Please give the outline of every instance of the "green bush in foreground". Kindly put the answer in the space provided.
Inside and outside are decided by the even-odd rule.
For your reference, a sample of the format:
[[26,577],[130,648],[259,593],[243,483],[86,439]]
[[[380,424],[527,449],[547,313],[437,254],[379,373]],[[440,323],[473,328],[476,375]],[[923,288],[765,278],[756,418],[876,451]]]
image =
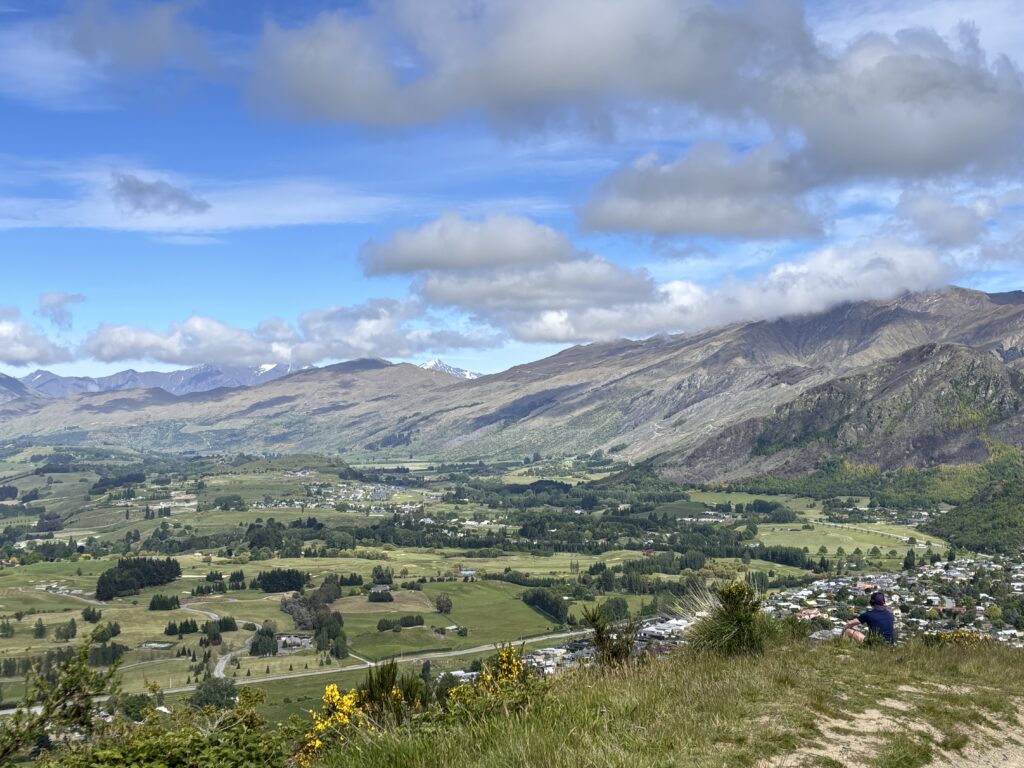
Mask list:
[[234,708],[224,709],[182,707],[168,718],[150,709],[143,723],[135,723],[119,717],[98,730],[93,740],[69,747],[42,759],[39,768],[123,768],[127,766],[171,768],[283,768],[289,764],[290,734],[286,728],[269,728],[265,720],[257,714],[257,707],[265,697],[264,691],[253,688],[242,688]]
[[745,582],[733,582],[717,590],[718,604],[714,606],[706,617],[697,622],[691,630],[688,637],[690,645],[697,650],[725,655],[760,654],[772,642],[781,638],[783,634],[781,624],[761,611],[761,599],[753,588]]
[[4,765],[31,746],[47,740],[50,732],[69,733],[85,739],[91,735],[95,724],[94,697],[117,693],[117,662],[106,670],[95,670],[90,667],[89,662],[99,630],[93,630],[76,654],[58,664],[51,674],[44,674],[38,665],[29,672],[26,681],[26,692],[15,714],[0,722],[0,765]]

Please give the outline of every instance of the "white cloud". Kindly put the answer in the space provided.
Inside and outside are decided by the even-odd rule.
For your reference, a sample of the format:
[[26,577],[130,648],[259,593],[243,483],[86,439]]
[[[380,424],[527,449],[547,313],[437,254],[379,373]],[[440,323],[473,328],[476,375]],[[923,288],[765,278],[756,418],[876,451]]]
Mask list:
[[0,363],[14,366],[47,365],[71,360],[72,356],[69,350],[55,343],[27,322],[20,320],[16,310],[2,310],[0,314]]
[[852,42],[835,57],[825,57],[816,67],[791,70],[768,85],[766,113],[780,124],[798,131],[805,141],[803,152],[810,166],[826,181],[861,176],[923,177],[964,172],[1012,172],[1021,159],[1022,137],[1020,127],[1024,119],[1024,87],[1019,69],[1003,56],[989,64],[972,27],[961,24],[954,43],[926,29],[903,30],[892,36],[871,33]]
[[463,309],[482,317],[504,317],[505,313],[518,314],[539,311],[553,307],[581,308],[598,304],[619,304],[649,297],[655,285],[645,271],[629,269],[597,256],[589,256],[570,261],[535,267],[508,269],[480,270],[470,273],[430,272],[417,281],[417,292],[430,304]]
[[828,247],[799,260],[780,262],[762,274],[749,279],[730,279],[714,290],[686,280],[669,280],[656,285],[643,270],[625,270],[607,262],[575,261],[542,269],[466,276],[443,274],[428,274],[417,289],[428,302],[461,309],[481,321],[504,330],[516,341],[570,343],[696,330],[736,322],[818,312],[847,301],[890,298],[902,292],[929,289],[946,284],[953,273],[952,267],[930,250],[891,240],[878,240],[851,247]]
[[360,249],[360,258],[368,275],[416,272],[429,269],[471,269],[476,267],[540,264],[568,259],[576,253],[572,243],[561,233],[522,217],[497,214],[487,216],[480,221],[467,220],[457,213],[447,213],[415,230],[401,230],[382,243],[370,241]]
[[695,0],[560,0],[491,0],[487,2],[397,0],[376,5],[368,14],[326,12],[307,25],[289,29],[268,23],[257,59],[252,93],[259,99],[305,116],[386,125],[424,123],[482,109],[498,121],[527,121],[568,110],[596,123],[613,100],[635,97],[690,102],[731,114],[740,109],[764,76],[809,54],[814,49],[800,12],[784,2],[750,2],[733,9]]
[[581,212],[584,223],[592,229],[620,231],[641,231],[664,235],[685,234],[754,239],[776,239],[820,234],[820,226],[801,198],[808,186],[798,159],[788,155],[775,145],[765,145],[740,155],[719,144],[700,144],[672,163],[663,164],[657,156],[648,156],[608,176]]
[[840,43],[837,52],[814,37],[798,7],[782,0],[725,4],[647,0],[623,3],[606,0],[492,0],[480,3],[451,0],[429,3],[398,0],[377,5],[369,14],[324,13],[306,25],[287,29],[269,23],[257,58],[254,93],[305,116],[384,125],[430,122],[481,110],[498,120],[533,124],[547,116],[575,112],[585,124],[603,125],[602,113],[620,111],[635,103],[688,106],[704,116],[770,120],[783,138],[793,131],[803,140],[811,165],[824,175],[921,175],[993,168],[1010,155],[1020,155],[1024,94],[1019,71],[1005,56],[988,62],[973,26],[960,24],[953,42],[921,27],[865,35]]
[[406,357],[425,352],[441,353],[453,349],[494,347],[502,342],[501,336],[493,332],[464,332],[448,328],[434,329],[415,324],[424,316],[420,302],[377,298],[361,305],[313,311],[303,315],[296,326],[279,319],[268,320],[254,329],[236,328],[209,317],[192,316],[163,332],[127,325],[103,325],[90,334],[82,346],[82,353],[99,361],[145,360],[177,365],[212,363],[247,365],[270,363],[312,364],[330,360],[369,357]]
[[62,330],[70,330],[72,326],[72,317],[69,305],[83,302],[86,298],[80,294],[71,294],[63,292],[47,292],[40,295],[38,314],[48,320]]

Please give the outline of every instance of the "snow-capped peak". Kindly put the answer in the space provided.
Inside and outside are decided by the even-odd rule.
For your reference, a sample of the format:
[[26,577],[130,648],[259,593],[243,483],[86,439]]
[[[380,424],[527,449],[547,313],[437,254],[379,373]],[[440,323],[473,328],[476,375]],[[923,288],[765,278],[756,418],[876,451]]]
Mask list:
[[436,358],[420,365],[420,367],[426,370],[431,370],[446,374],[457,378],[470,380],[479,378],[480,374],[475,373],[459,368],[452,366],[437,358]]
[[269,372],[273,370],[277,367],[277,364],[272,364],[269,363],[258,366],[258,374],[261,375]]

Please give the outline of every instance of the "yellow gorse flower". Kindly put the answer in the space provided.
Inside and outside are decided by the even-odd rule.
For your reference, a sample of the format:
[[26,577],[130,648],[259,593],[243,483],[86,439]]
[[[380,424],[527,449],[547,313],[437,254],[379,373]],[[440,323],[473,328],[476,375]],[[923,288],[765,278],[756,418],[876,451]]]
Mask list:
[[360,706],[359,693],[354,689],[342,694],[336,684],[330,684],[325,689],[323,697],[323,708],[318,712],[311,712],[313,722],[311,730],[305,734],[303,743],[297,756],[298,763],[305,768],[312,764],[314,758],[325,745],[324,738],[330,736],[333,740],[341,742],[345,740],[344,729],[351,727],[373,730],[370,721]]

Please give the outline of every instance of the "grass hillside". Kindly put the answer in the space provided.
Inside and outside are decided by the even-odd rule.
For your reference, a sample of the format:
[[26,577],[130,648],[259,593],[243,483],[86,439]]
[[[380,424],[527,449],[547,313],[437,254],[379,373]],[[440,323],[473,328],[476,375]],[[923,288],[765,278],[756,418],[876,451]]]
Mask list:
[[640,667],[612,671],[586,670],[557,679],[547,695],[536,699],[525,710],[458,721],[415,732],[396,731],[348,745],[324,756],[323,765],[333,768],[377,768],[400,765],[409,768],[563,768],[661,766],[761,766],[765,768],[867,766],[878,768],[968,765],[1024,765],[1024,670],[1021,653],[1000,647],[932,648],[916,642],[897,648],[862,648],[830,643],[816,646],[797,644],[775,649],[760,657],[722,658],[687,650]]

